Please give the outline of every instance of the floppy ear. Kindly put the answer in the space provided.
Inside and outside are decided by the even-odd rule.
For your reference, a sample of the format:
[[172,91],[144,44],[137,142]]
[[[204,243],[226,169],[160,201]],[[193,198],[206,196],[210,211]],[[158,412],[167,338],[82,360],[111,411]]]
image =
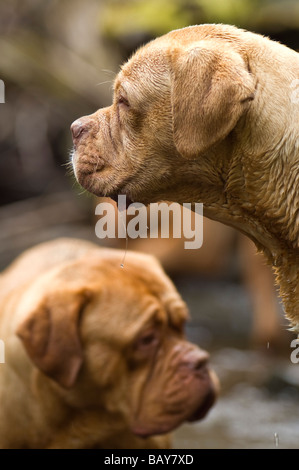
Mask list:
[[54,292],[47,295],[37,309],[33,311],[17,329],[17,334],[20,338],[29,356],[33,362],[39,369],[52,378],[65,388],[69,388],[73,386],[75,382],[83,360],[82,352],[79,335],[79,321],[80,313],[92,294],[87,290],[81,290],[80,292],[76,291],[65,292],[65,291]]
[[172,79],[171,92],[173,123],[174,142],[179,153],[187,159],[193,159],[219,141],[225,138],[234,127],[250,101],[254,98],[255,86],[254,79],[246,67],[240,55],[233,51],[216,50],[215,45],[209,46],[209,41],[202,41],[188,48],[175,50],[172,56]]

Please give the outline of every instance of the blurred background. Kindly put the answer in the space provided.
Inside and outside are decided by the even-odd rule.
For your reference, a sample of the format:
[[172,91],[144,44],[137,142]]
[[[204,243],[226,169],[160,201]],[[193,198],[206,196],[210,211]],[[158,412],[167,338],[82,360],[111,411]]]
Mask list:
[[[173,29],[201,23],[227,23],[269,36],[299,51],[299,4],[297,0],[90,0],[84,2],[77,0],[0,0],[0,78],[5,82],[5,104],[0,104],[0,266],[2,270],[18,254],[34,244],[60,236],[80,237],[125,250],[125,240],[100,240],[96,238],[94,209],[97,201],[78,186],[68,168],[69,156],[72,146],[69,127],[75,119],[111,103],[113,80],[121,65],[138,46]],[[197,252],[183,249],[183,240],[128,240],[128,248],[156,254],[188,304],[192,318],[187,328],[188,338],[211,352],[211,361],[221,380],[222,390],[218,403],[203,422],[182,426],[174,435],[174,446],[180,448],[299,448],[299,366],[290,362],[290,343],[293,337],[286,332],[287,325],[276,291],[272,274],[261,255],[257,256],[251,243],[232,229],[204,219],[204,244]]]

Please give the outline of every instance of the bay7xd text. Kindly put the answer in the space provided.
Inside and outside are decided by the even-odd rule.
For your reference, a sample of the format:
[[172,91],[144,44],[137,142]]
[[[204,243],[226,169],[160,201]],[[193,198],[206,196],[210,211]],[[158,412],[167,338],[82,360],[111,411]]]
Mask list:
[[168,455],[158,454],[150,454],[145,457],[132,457],[128,456],[124,457],[124,456],[120,457],[113,454],[109,457],[105,457],[104,464],[109,465],[130,465],[134,468],[138,463],[143,464],[143,463],[148,464],[158,464],[175,465],[180,464],[187,465],[193,463],[193,456],[188,454],[184,455],[172,454]]

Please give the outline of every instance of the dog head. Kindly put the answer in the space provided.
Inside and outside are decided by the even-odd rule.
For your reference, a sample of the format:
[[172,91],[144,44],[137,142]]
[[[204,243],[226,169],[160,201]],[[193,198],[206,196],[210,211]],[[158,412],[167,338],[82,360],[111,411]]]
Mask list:
[[[74,145],[73,164],[76,177],[80,184],[95,195],[114,197],[118,194],[125,194],[129,200],[145,203],[167,200],[188,202],[197,200],[194,190],[194,173],[196,172],[196,189],[200,185],[219,186],[219,175],[215,167],[215,156],[212,149],[227,138],[247,109],[254,96],[255,82],[243,57],[230,42],[210,33],[208,28],[195,27],[172,32],[155,40],[138,50],[119,72],[114,85],[114,97],[112,105],[75,121],[72,125],[72,130]],[[183,178],[188,183],[188,194],[182,185]],[[224,163],[217,162],[220,170]]]
[[120,268],[121,256],[119,252],[111,250],[108,255],[87,257],[82,260],[66,264],[39,279],[32,291],[26,293],[21,303],[22,309],[35,302],[35,306],[27,311],[18,325],[17,332],[38,376],[59,394],[70,405],[78,409],[98,409],[127,424],[134,434],[144,437],[166,433],[187,420],[191,421],[203,418],[214,402],[217,394],[217,379],[208,366],[208,354],[195,345],[187,341],[184,336],[184,325],[188,316],[185,304],[156,261],[150,256],[128,253],[124,269]]

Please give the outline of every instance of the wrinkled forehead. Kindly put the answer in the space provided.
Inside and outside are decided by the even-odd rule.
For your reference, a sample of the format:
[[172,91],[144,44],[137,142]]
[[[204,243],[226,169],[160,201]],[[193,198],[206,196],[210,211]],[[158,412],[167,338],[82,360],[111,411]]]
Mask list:
[[159,324],[171,326],[181,330],[189,316],[187,307],[175,287],[167,277],[161,273],[156,275],[151,269],[142,269],[136,270],[136,265],[130,265],[128,259],[124,270],[116,266],[107,269],[99,284],[98,290],[89,307],[88,314],[84,316],[84,333],[92,337],[109,339],[110,343],[126,344],[144,329]]
[[[128,257],[125,270],[120,270],[116,267],[106,279],[103,283],[107,294],[107,300],[118,297],[120,301],[120,311],[126,304],[126,322],[130,316],[130,321],[135,321],[139,324],[147,322],[153,317],[157,316],[171,324],[179,326],[188,319],[189,315],[188,309],[177,289],[169,278],[160,267],[150,263],[146,264],[146,259],[141,269],[140,264],[130,263],[129,256]],[[113,283],[110,282],[113,278]]]
[[126,93],[132,93],[142,98],[146,97],[149,98],[151,94],[163,93],[169,90],[170,78],[169,64],[167,50],[151,43],[150,44],[140,49],[122,66],[120,71],[116,78],[114,85],[114,91],[122,90]]

